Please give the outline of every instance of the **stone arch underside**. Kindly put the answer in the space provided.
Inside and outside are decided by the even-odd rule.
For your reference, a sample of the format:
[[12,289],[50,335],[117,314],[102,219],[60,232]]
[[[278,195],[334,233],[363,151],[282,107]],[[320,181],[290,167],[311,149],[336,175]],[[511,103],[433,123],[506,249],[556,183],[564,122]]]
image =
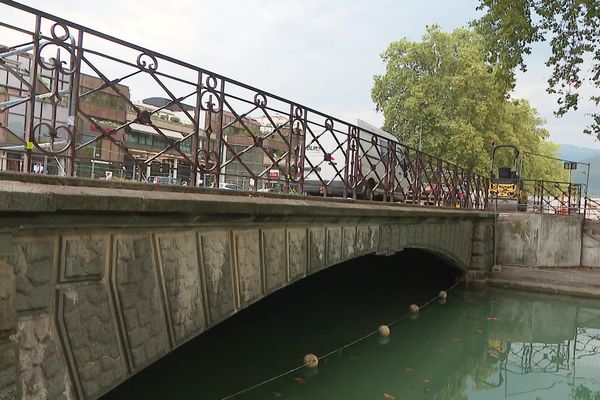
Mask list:
[[68,398],[95,399],[177,347],[256,301],[289,284],[330,266],[368,254],[391,255],[405,248],[419,248],[434,252],[452,261],[464,271],[468,268],[472,254],[473,221],[466,219],[430,219],[426,222],[405,223],[401,222],[298,224],[224,227],[216,226],[173,229],[87,229],[22,231],[12,238],[9,264],[13,267],[16,278],[18,323],[11,344],[19,355],[20,365],[19,387],[23,398],[33,397],[45,390],[50,398]]

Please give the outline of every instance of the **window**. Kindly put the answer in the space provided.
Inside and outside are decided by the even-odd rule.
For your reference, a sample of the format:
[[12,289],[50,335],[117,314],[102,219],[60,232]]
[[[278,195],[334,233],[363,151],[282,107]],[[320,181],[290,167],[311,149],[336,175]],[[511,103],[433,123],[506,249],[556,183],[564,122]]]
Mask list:
[[143,145],[152,146],[152,136],[143,133],[139,133],[139,141],[138,143]]
[[153,145],[154,147],[163,148],[167,146],[167,143],[165,139],[164,138],[155,136],[153,139]]
[[[106,93],[101,91],[97,91],[81,97],[81,101],[94,104],[112,108],[117,109],[125,109],[127,105],[126,100],[120,96],[115,94]],[[82,87],[80,93],[83,94],[88,92],[92,89]]]
[[25,116],[9,113],[8,122],[8,128],[15,134],[21,138],[23,138],[23,135],[25,131]]
[[180,147],[183,152],[190,152],[191,150],[191,138],[188,138],[182,142]]
[[132,131],[128,131],[126,137],[126,143],[130,143],[135,144],[139,143],[140,138],[140,134],[138,132]]

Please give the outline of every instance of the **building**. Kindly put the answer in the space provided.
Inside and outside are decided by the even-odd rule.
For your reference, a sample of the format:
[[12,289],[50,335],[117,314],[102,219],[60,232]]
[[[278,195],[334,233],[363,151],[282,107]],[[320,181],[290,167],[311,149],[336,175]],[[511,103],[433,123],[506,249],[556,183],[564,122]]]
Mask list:
[[[123,176],[124,154],[123,150],[118,144],[122,141],[124,130],[118,130],[112,134],[113,140],[101,136],[101,131],[109,131],[124,124],[126,120],[127,100],[129,96],[129,89],[123,85],[116,85],[121,95],[119,95],[110,87],[98,90],[104,83],[100,78],[82,74],[79,83],[79,109],[74,122],[77,134],[74,141],[78,144],[90,143],[77,150],[74,168],[75,175],[87,177],[105,176],[105,172],[110,170]],[[69,94],[72,89],[70,76],[58,73],[39,65],[39,74],[35,84],[37,96],[35,102],[33,124],[34,140],[36,145],[31,148],[31,170],[36,173],[59,175],[66,175],[67,152],[61,152],[69,143],[69,134],[66,128],[70,125]],[[26,133],[31,128],[26,125],[27,100],[31,83],[32,55],[26,51],[3,57],[0,66],[0,104],[3,112],[0,112],[0,170],[19,171],[26,171],[25,158],[28,139]],[[51,101],[49,93],[56,82],[60,98],[55,102]],[[41,149],[51,151],[56,154],[46,154]],[[53,127],[65,127],[54,130]]]
[[[34,145],[28,150],[28,141],[26,119],[32,63],[32,54],[26,50],[6,56],[8,49],[0,49],[0,54],[5,54],[0,65],[0,137],[0,170],[27,171],[43,174],[67,175],[70,150],[62,151],[70,145],[68,127],[74,124],[76,133],[75,142],[77,146],[72,173],[79,177],[146,180],[155,177],[168,178],[171,183],[192,182],[192,136],[195,124],[187,115],[194,115],[195,107],[180,103],[171,104],[170,98],[151,97],[135,103],[130,100],[130,88],[122,83],[114,85],[115,89],[98,77],[81,74],[79,82],[79,103],[74,118],[70,117],[70,92],[74,90],[70,77],[39,66],[34,115]],[[199,149],[221,155],[220,182],[215,182],[216,174],[197,174],[196,180],[200,186],[215,186],[225,182],[238,184],[245,188],[265,186],[264,182],[254,182],[252,177],[263,176],[267,182],[268,177],[281,174],[278,167],[274,171],[270,157],[279,158],[286,150],[286,145],[277,134],[262,140],[268,133],[264,131],[264,125],[249,116],[237,117],[231,112],[223,111],[222,127],[217,114],[201,111],[199,118],[200,128],[198,140]],[[138,111],[147,111],[149,121],[139,121]],[[217,151],[217,132],[223,132],[221,151]],[[58,88],[58,100],[48,94],[56,83]],[[197,160],[200,166],[206,162],[201,150]],[[26,167],[26,154],[31,154],[30,167]],[[210,141],[205,133],[210,125]],[[54,154],[46,154],[43,150],[52,150]]]

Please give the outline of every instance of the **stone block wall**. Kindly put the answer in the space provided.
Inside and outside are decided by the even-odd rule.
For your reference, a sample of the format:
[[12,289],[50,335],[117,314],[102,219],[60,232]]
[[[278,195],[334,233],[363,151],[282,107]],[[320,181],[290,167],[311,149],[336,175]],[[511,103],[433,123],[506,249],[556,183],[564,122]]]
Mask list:
[[432,219],[363,223],[349,221],[344,223],[206,225],[193,227],[169,228],[24,229],[11,236],[5,263],[0,266],[0,399],[95,399],[126,379],[205,330],[278,289],[332,265],[367,254],[391,255],[405,248],[425,248],[445,258],[457,267],[466,271],[472,263],[478,271],[485,271],[489,262],[485,259],[489,237],[489,225],[482,227],[467,219]]
[[502,265],[533,267],[576,267],[581,265],[582,231],[583,220],[581,216],[560,216],[545,214],[526,214],[516,214],[500,215],[497,226],[497,264]]
[[479,221],[473,224],[472,248],[470,266],[467,275],[467,281],[471,287],[485,287],[487,274],[493,266],[494,260],[494,226],[493,221]]
[[581,265],[585,267],[600,267],[600,221],[585,220],[583,227],[582,249],[581,254]]
[[14,334],[16,330],[16,285],[14,273],[12,267],[0,259],[0,400],[16,399],[19,376],[18,372],[17,347],[13,341],[9,340],[9,336]]

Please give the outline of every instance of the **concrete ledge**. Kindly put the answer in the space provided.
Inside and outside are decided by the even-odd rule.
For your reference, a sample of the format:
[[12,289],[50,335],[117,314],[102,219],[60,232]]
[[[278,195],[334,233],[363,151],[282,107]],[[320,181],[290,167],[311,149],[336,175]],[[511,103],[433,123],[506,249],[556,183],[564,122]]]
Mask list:
[[583,217],[578,215],[574,216],[561,216],[546,214],[526,214],[501,214],[497,224],[496,246],[497,250],[497,263],[503,265],[513,265],[539,267],[571,267],[581,265],[581,253]]
[[593,271],[589,269],[579,268],[554,268],[550,269],[534,268],[526,268],[501,266],[489,273],[487,281],[488,285],[498,287],[548,293],[568,295],[577,297],[600,298],[600,271]]
[[476,218],[493,219],[493,212],[447,208],[430,208],[394,203],[388,203],[300,196],[262,194],[213,189],[195,188],[172,186],[159,186],[147,184],[124,182],[98,181],[89,179],[54,177],[20,174],[0,173],[0,214],[27,213],[83,213],[122,214],[126,213],[145,214],[180,214],[233,216],[240,215],[250,218],[258,216],[351,217],[383,217],[424,217],[441,218],[446,217],[472,219]]

